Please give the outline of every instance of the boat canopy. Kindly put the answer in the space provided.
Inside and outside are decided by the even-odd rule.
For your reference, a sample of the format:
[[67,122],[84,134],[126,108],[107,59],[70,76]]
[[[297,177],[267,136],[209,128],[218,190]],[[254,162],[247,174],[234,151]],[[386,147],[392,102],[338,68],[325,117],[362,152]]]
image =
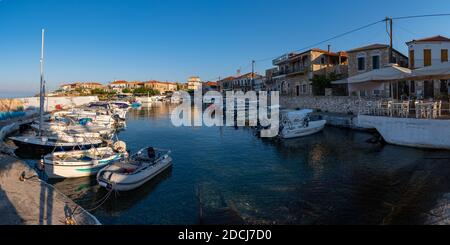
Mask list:
[[294,122],[292,121],[302,120],[308,116],[309,114],[313,113],[313,110],[311,109],[302,109],[304,110],[300,110],[290,111],[286,112],[284,117],[288,120]]
[[379,69],[377,69],[367,72],[354,76],[347,78],[349,84],[357,83],[370,82],[376,82],[395,81],[399,80],[408,79],[411,75],[412,71],[410,69],[398,66],[399,65],[392,65]]

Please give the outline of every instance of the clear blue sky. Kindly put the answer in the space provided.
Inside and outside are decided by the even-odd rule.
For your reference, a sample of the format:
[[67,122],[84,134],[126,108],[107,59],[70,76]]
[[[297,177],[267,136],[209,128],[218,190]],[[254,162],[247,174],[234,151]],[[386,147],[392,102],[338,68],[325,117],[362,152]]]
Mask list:
[[[46,76],[49,88],[55,88],[63,82],[78,81],[98,81],[104,83],[115,79],[136,80],[153,79],[175,81],[185,81],[189,75],[198,75],[205,80],[212,80],[219,76],[233,75],[240,66],[244,72],[250,71],[250,59],[263,59],[299,49],[327,38],[388,16],[397,16],[442,13],[450,13],[450,0],[425,1],[421,0],[395,1],[335,1],[217,0],[155,0],[151,1],[129,0],[0,0],[0,94],[16,95],[32,94],[38,91],[39,71],[40,29],[46,28]],[[450,16],[424,19],[402,20],[395,23],[395,47],[406,53],[405,41],[438,34],[450,36]],[[331,42],[332,50],[345,50],[372,43],[387,43],[388,39],[383,23]],[[257,63],[257,71],[261,73],[270,66],[270,61]],[[326,49],[326,43],[317,47]]]

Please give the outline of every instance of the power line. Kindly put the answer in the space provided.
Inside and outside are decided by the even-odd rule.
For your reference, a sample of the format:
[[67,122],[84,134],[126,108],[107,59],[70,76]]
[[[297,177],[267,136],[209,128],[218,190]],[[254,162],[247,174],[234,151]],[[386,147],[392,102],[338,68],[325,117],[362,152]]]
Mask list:
[[[310,49],[327,42],[340,38],[353,33],[370,27],[383,22],[386,22],[391,19],[392,20],[398,20],[409,19],[418,18],[435,17],[450,16],[450,13],[444,13],[440,14],[432,14],[416,15],[406,16],[394,17],[390,18],[388,17],[378,21],[367,24],[340,34],[336,35],[324,40],[293,51],[291,52],[298,52]],[[274,59],[280,56],[279,55],[260,59],[254,61],[256,62],[262,62]]]
[[[330,41],[350,34],[367,28],[373,26],[377,24],[385,21],[385,19],[384,19],[356,28],[351,30],[334,36],[319,42],[312,44],[300,49],[292,51],[294,52],[298,52],[306,50],[317,46]],[[266,61],[270,59],[273,59],[279,56],[276,56],[274,57],[267,58],[256,60],[258,62]]]
[[441,14],[434,14],[418,15],[409,16],[395,17],[394,17],[390,19],[397,20],[405,19],[420,18],[431,17],[435,17],[450,16],[450,13],[445,13]]

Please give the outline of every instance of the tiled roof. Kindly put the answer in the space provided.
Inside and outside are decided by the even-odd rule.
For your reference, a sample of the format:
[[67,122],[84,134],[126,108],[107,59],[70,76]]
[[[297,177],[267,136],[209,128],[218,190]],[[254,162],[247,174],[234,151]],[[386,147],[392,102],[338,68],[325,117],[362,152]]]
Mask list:
[[254,78],[259,76],[261,76],[256,73],[250,73],[252,72],[248,73],[247,73],[238,77],[233,78],[235,79],[248,78],[252,78],[252,77]]
[[117,80],[119,81],[115,81],[110,84],[127,84],[128,82],[124,80]]
[[415,40],[413,40],[409,42],[406,43],[408,44],[414,42],[445,42],[450,42],[450,39],[446,37],[439,35],[431,37]]
[[347,53],[350,53],[363,51],[377,49],[384,49],[389,47],[389,45],[383,44],[373,44],[369,45],[357,48],[347,51]]
[[235,77],[234,76],[231,76],[227,77],[218,81],[219,82],[230,81],[235,79]]

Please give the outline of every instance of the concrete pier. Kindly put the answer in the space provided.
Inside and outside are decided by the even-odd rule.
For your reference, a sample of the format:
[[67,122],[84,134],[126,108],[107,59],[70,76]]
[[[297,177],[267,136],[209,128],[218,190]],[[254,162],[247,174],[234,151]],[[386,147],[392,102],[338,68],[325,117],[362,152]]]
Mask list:
[[[13,157],[2,154],[0,154],[0,225],[64,225],[68,224],[83,225],[93,225],[100,224],[98,220],[93,216],[64,195],[59,192],[51,185],[39,179],[35,170],[31,168],[25,163]],[[72,215],[72,219],[66,219]],[[73,220],[73,223],[67,222]]]
[[335,127],[352,129],[356,130],[367,131],[368,129],[369,128],[361,127],[358,122],[358,117],[355,115],[342,113],[322,112],[316,112],[312,114],[314,115],[321,116],[323,119],[327,121],[327,125]]
[[9,135],[19,129],[21,125],[30,123],[36,119],[36,114],[31,113],[24,117],[12,119],[0,122],[0,225],[96,225],[101,224],[95,217],[61,193],[51,185],[39,179],[37,172],[22,161],[14,157],[14,149],[4,143],[4,139]]

